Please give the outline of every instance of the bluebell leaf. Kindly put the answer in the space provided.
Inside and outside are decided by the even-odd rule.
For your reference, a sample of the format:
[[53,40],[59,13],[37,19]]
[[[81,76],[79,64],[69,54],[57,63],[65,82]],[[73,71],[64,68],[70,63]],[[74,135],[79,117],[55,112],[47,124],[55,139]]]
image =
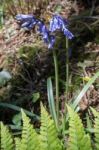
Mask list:
[[67,29],[68,23],[68,21],[60,16],[61,15],[54,15],[50,22],[50,29],[48,29],[52,32],[53,32],[57,30],[59,30],[63,32],[65,36],[69,39],[71,39],[75,36]]

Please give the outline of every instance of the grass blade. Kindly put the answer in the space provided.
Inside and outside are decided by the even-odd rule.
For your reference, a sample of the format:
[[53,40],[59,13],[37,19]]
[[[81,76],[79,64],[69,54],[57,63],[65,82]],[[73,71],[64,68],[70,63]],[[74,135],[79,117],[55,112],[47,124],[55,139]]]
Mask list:
[[87,83],[84,87],[80,93],[74,101],[72,105],[75,110],[81,100],[82,98],[90,87],[95,81],[99,76],[99,72],[97,72]]

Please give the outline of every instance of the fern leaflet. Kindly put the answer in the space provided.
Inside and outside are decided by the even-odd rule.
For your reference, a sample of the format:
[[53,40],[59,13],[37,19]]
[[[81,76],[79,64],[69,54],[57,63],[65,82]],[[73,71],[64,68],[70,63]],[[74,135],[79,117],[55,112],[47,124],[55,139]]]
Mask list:
[[95,109],[91,108],[92,111],[95,118],[94,123],[94,128],[95,140],[95,144],[96,150],[99,150],[99,111],[98,113]]
[[13,140],[11,135],[7,127],[3,125],[2,121],[0,124],[1,124],[1,149],[4,150],[13,150],[14,148]]
[[40,140],[41,150],[62,150],[62,145],[58,137],[58,136],[57,132],[58,133],[54,122],[50,117],[47,112],[43,106],[41,106],[41,121],[40,136]]
[[70,128],[69,126],[69,143],[68,150],[92,150],[91,145],[91,143],[90,138],[88,134],[85,134],[84,128],[82,124],[81,120],[77,113],[72,110],[68,105],[67,108],[68,106],[69,118],[70,116],[69,124]]
[[39,137],[35,130],[34,130],[32,125],[30,124],[30,120],[22,110],[22,116],[23,124],[22,137],[20,146],[20,150],[39,150],[40,149],[39,144],[40,146],[39,141]]

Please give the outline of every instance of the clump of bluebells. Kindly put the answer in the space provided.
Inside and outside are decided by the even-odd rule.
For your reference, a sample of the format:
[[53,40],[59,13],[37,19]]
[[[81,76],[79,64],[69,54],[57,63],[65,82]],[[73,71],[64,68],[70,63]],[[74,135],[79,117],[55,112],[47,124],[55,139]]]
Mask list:
[[[37,26],[39,34],[40,33],[42,37],[42,38],[46,44],[47,44],[49,49],[53,49],[55,42],[56,38],[55,37],[55,31],[59,31],[63,32],[63,33],[66,37],[67,39],[71,39],[75,36],[68,30],[68,21],[61,16],[59,15],[54,14],[49,23],[49,29],[44,23],[44,22],[36,18],[35,16],[31,15],[18,14],[16,17],[16,20],[20,22],[22,28],[27,28],[25,29],[30,30],[34,27]],[[55,105],[56,110],[56,114],[54,114],[58,117],[53,116],[54,120],[55,118],[56,125],[58,128],[59,116],[59,87],[58,66],[57,56],[56,51],[53,51],[53,55],[55,70],[55,76],[56,92],[56,107]],[[68,48],[66,45],[66,94],[68,97],[68,74],[69,76],[68,71],[69,63],[68,59],[69,57]],[[57,121],[56,119],[57,117]]]
[[68,30],[67,25],[68,27],[68,21],[59,15],[53,15],[52,19],[50,21],[49,30],[46,26],[42,21],[38,19],[34,16],[30,14],[30,15],[19,14],[14,18],[17,18],[15,19],[21,23],[21,27],[24,28],[28,29],[26,30],[30,30],[34,27],[37,26],[38,28],[38,30],[42,37],[44,41],[44,42],[48,44],[48,48],[51,49],[54,47],[55,39],[55,35],[53,35],[53,31],[54,32],[58,30],[62,31],[64,34],[68,39],[71,39],[75,36]]

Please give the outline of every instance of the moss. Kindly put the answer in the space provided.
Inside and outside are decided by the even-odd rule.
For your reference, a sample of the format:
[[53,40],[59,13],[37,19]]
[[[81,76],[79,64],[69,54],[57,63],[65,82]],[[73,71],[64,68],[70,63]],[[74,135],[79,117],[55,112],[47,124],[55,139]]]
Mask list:
[[24,46],[20,48],[19,51],[19,58],[23,60],[24,61],[31,62],[31,59],[33,63],[33,60],[38,52],[41,50],[37,48],[39,47],[25,46]]

